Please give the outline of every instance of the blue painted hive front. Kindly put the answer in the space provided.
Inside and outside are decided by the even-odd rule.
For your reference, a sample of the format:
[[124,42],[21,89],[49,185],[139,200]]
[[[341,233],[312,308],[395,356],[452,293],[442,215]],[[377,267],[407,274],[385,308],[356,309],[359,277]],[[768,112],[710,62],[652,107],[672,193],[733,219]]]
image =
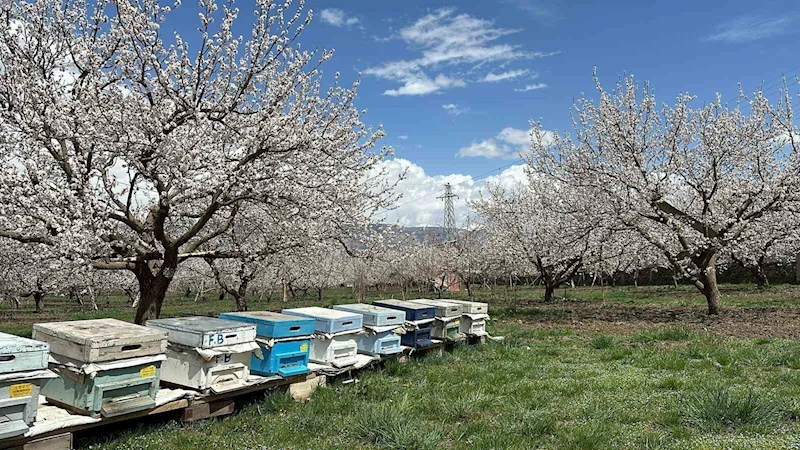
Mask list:
[[401,343],[403,346],[419,348],[420,347],[429,347],[432,343],[430,339],[431,331],[430,324],[424,328],[422,328],[415,330],[407,330],[405,334],[401,335]]
[[249,370],[255,375],[268,376],[279,375],[285,377],[304,374],[309,372],[308,368],[310,341],[307,337],[313,333],[315,321],[310,318],[306,318],[265,311],[252,312],[226,313],[220,315],[221,318],[251,323],[256,325],[257,341],[261,347],[263,355],[263,359],[252,356]]
[[381,300],[373,302],[373,305],[400,310],[405,312],[407,321],[416,321],[435,318],[435,307],[399,300]]

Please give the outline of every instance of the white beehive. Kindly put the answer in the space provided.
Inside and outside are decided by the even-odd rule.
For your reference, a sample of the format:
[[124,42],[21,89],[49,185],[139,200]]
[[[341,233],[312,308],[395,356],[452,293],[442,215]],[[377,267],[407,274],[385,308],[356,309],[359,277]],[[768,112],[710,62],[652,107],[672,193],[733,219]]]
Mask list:
[[459,300],[447,299],[441,299],[444,301],[461,305],[462,307],[462,313],[467,314],[488,314],[488,303]]
[[326,339],[315,338],[311,340],[311,345],[309,359],[318,363],[333,365],[335,367],[345,367],[356,363],[356,358],[358,346],[354,334],[345,334]]
[[242,322],[206,317],[186,317],[181,318],[150,320],[146,326],[167,332],[169,343],[166,354],[167,358],[161,369],[161,380],[170,383],[199,390],[220,393],[243,387],[250,373],[249,368],[250,360],[254,351],[261,352],[255,342],[256,334],[256,326]]
[[464,314],[460,320],[460,333],[464,334],[480,336],[486,335],[486,314]]

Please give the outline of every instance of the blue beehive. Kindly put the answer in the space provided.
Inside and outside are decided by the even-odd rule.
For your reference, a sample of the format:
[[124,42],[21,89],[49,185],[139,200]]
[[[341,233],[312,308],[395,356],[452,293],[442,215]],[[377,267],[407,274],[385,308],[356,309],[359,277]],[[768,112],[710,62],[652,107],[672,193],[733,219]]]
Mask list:
[[0,333],[0,439],[23,435],[34,421],[37,414],[40,386],[53,376],[48,370],[48,360],[49,344],[3,333]]
[[308,307],[304,308],[282,309],[283,314],[313,318],[315,321],[315,330],[318,332],[331,334],[360,329],[363,323],[363,316],[360,314],[319,307]]
[[389,300],[384,300],[374,301],[373,305],[400,310],[406,312],[406,321],[416,321],[435,318],[435,307],[401,300]]
[[250,323],[256,325],[257,340],[262,349],[264,359],[259,359],[254,355],[251,359],[250,373],[265,376],[279,375],[286,377],[308,373],[309,352],[310,342],[308,338],[314,331],[314,319],[306,318],[266,311],[248,312],[226,313],[220,314],[220,318]]
[[424,328],[420,328],[415,330],[407,330],[405,334],[401,335],[401,345],[409,347],[426,347],[431,345],[431,328],[429,323]]
[[401,345],[401,339],[399,335],[390,331],[386,331],[373,334],[369,333],[360,335],[356,337],[359,352],[374,355],[388,355],[398,353],[402,350]]

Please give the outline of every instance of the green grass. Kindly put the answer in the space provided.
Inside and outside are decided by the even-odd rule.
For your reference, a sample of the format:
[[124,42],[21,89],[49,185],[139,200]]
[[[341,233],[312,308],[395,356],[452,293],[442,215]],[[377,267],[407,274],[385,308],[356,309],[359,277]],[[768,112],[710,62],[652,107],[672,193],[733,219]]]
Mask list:
[[[800,342],[778,338],[764,342],[694,333],[677,341],[674,332],[655,333],[643,341],[638,333],[608,335],[592,333],[533,333],[530,328],[511,323],[495,323],[490,332],[508,337],[504,342],[492,342],[483,346],[460,346],[441,357],[426,357],[404,364],[391,363],[384,370],[363,373],[357,383],[332,385],[318,390],[309,402],[299,405],[280,393],[250,402],[232,417],[186,425],[158,423],[120,430],[100,437],[83,437],[79,445],[95,449],[177,449],[203,445],[208,448],[323,449],[348,448],[379,449],[525,449],[534,448],[557,449],[657,448],[664,449],[782,449],[800,445],[800,373],[786,365],[776,364],[788,353],[800,354]],[[707,351],[716,348],[726,353],[726,365],[718,363],[718,355]],[[628,349],[624,357],[608,358],[608,353]],[[740,366],[747,370],[728,370]]]
[[[775,449],[800,448],[800,342],[778,333],[744,337],[709,331],[698,320],[650,321],[644,312],[689,306],[702,319],[703,303],[688,287],[655,287],[604,289],[566,289],[571,301],[544,305],[538,300],[538,289],[476,291],[476,298],[490,302],[492,335],[505,335],[507,340],[480,346],[460,346],[440,357],[422,357],[407,364],[389,363],[383,370],[363,372],[356,383],[334,384],[318,390],[309,402],[298,404],[282,393],[262,396],[244,402],[233,416],[187,424],[160,420],[122,424],[77,436],[78,447],[102,450],[210,448],[255,449],[533,449]],[[132,313],[121,298],[113,298],[96,313],[52,298],[47,312],[38,316],[29,311],[0,310],[0,329],[26,335],[35,321],[112,316],[130,320]],[[799,308],[800,288],[782,285],[759,290],[748,286],[724,286],[723,306],[735,314],[746,308]],[[163,315],[214,314],[231,308],[232,300],[195,303],[190,299],[169,298]],[[339,289],[328,293],[321,303],[310,297],[295,300],[289,305],[330,304],[353,301],[349,290]],[[630,318],[613,316],[587,325],[581,313],[632,310]],[[280,309],[288,304],[276,300],[251,302],[252,309]]]

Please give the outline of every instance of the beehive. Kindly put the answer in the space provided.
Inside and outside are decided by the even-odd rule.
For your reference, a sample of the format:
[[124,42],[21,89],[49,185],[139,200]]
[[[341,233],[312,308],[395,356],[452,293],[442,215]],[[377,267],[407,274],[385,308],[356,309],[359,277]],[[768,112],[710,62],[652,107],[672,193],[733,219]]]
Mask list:
[[336,305],[332,307],[337,310],[363,315],[363,325],[370,326],[378,326],[403,325],[406,318],[405,312],[400,310],[367,304],[348,304],[344,305]]
[[401,344],[404,346],[417,348],[430,346],[432,344],[431,339],[431,324],[429,323],[423,328],[411,330],[406,330],[405,334],[401,335]]
[[249,312],[225,313],[220,315],[221,318],[249,323],[256,325],[257,341],[261,347],[263,358],[258,358],[254,355],[250,361],[250,370],[253,374],[265,376],[279,375],[286,377],[308,373],[310,342],[309,336],[314,333],[315,323],[314,319],[265,311]]
[[322,333],[333,334],[362,328],[363,318],[362,314],[353,313],[326,308],[316,307],[308,307],[304,308],[283,309],[282,313],[290,315],[312,318],[315,320],[315,331]]
[[374,355],[388,355],[397,353],[401,351],[401,336],[391,331],[384,331],[384,332],[360,334],[356,337],[358,352]]
[[250,372],[249,368],[251,358],[259,346],[255,343],[257,326],[241,322],[207,317],[187,317],[183,318],[161,319],[147,321],[147,326],[168,333],[167,358],[161,369],[161,380],[178,385],[204,391],[220,393],[244,387]]
[[461,305],[440,300],[422,299],[411,300],[412,303],[422,304],[433,307],[435,310],[435,316],[441,318],[447,318],[460,316],[462,313],[462,307]]
[[462,306],[462,314],[488,314],[488,303],[459,300],[447,299],[441,299],[446,302],[458,304]]
[[486,314],[463,314],[460,320],[460,333],[471,335],[481,336],[486,334]]
[[50,369],[58,375],[42,387],[41,392],[50,402],[62,405],[80,413],[109,417],[153,408],[160,381],[161,364],[166,358],[164,354],[167,343],[166,333],[153,329],[113,319],[96,319],[83,321],[37,324],[33,328],[33,336],[50,344],[51,356]]
[[354,334],[346,334],[327,338],[316,338],[311,340],[310,356],[310,360],[319,363],[332,365],[335,367],[344,367],[355,364],[358,346]]
[[431,337],[438,339],[449,340],[458,340],[460,337],[460,319],[442,320],[437,319],[433,324],[431,331]]
[[38,398],[41,385],[54,375],[47,369],[49,346],[45,343],[8,334],[0,333],[0,439],[23,435],[35,421],[38,408]]
[[416,321],[430,319],[434,318],[435,314],[435,308],[430,306],[418,303],[414,303],[407,301],[388,299],[390,300],[384,300],[374,301],[373,305],[400,310],[405,312],[407,321]]

